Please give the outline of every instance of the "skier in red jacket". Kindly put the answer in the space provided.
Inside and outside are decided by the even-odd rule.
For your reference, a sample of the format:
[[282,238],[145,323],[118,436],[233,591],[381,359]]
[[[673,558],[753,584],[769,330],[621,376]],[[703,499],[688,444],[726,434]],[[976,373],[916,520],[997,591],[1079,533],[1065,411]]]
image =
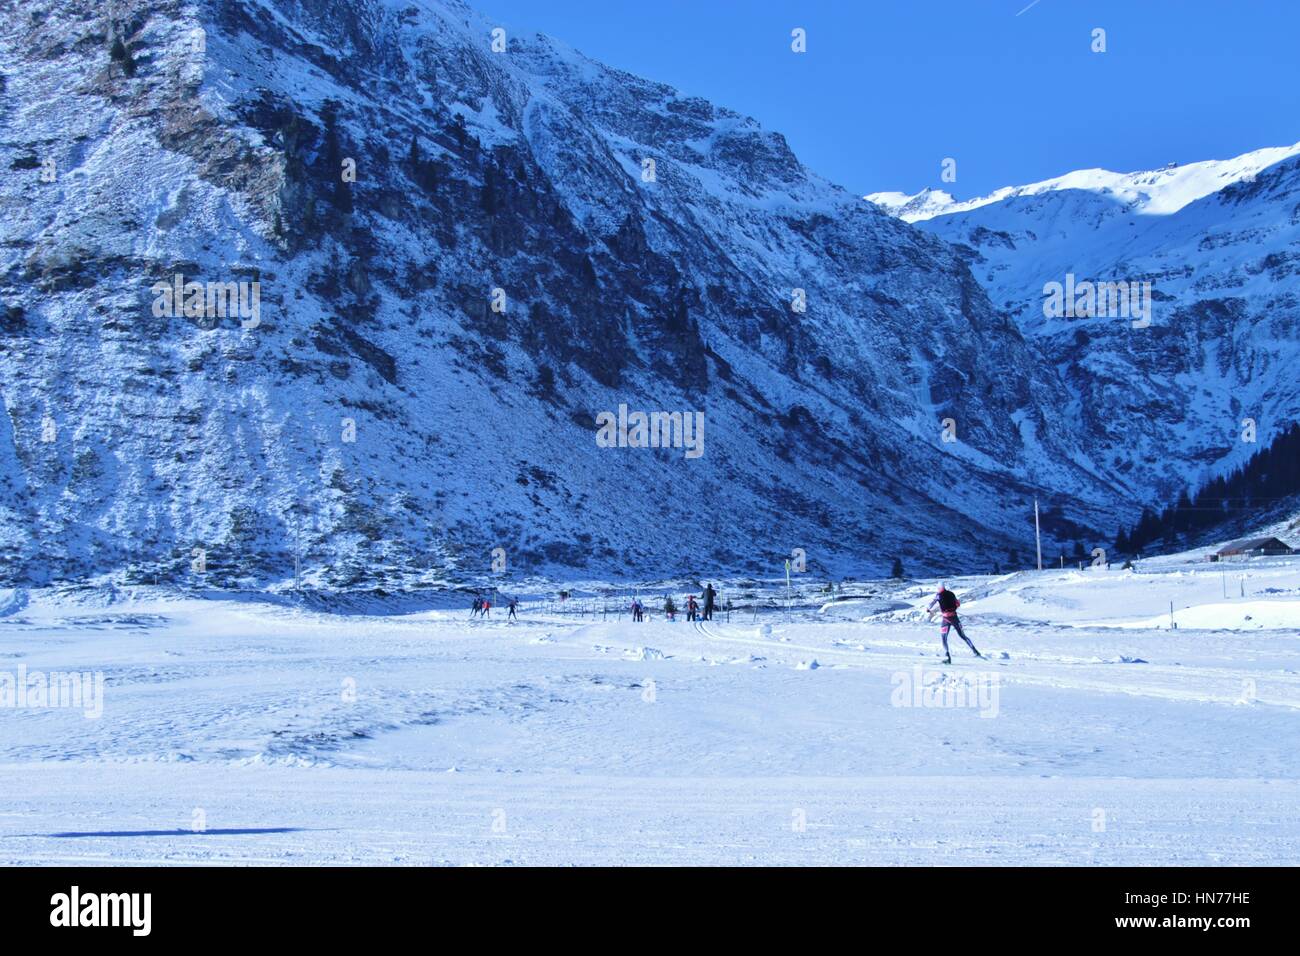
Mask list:
[[958,634],[969,647],[977,658],[982,657],[971,641],[966,635],[957,614],[957,609],[960,605],[960,601],[952,591],[946,589],[941,583],[937,592],[927,609],[928,617],[932,620],[936,604],[942,615],[941,636],[945,655],[944,664],[951,664],[951,657],[948,646],[948,635],[950,627],[955,627]]

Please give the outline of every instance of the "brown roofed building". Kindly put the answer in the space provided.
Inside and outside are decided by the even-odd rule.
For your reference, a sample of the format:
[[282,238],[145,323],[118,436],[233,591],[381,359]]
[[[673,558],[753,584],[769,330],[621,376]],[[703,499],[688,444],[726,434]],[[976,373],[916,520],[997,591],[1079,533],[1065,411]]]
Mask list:
[[1284,542],[1275,537],[1260,537],[1240,540],[1226,545],[1216,553],[1218,557],[1244,557],[1266,555],[1288,555],[1293,553],[1293,549]]

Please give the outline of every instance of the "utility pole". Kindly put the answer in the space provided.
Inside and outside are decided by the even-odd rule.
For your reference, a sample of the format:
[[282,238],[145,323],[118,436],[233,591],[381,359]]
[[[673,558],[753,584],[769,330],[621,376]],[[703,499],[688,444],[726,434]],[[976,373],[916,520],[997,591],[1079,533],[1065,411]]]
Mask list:
[[790,575],[791,571],[791,564],[789,559],[786,559],[784,563],[787,588],[787,619],[789,618],[792,600]]
[[1042,558],[1041,539],[1039,517],[1039,511],[1037,498],[1035,497],[1034,502],[1035,528],[1037,555],[1037,566],[1040,573],[1043,569]]

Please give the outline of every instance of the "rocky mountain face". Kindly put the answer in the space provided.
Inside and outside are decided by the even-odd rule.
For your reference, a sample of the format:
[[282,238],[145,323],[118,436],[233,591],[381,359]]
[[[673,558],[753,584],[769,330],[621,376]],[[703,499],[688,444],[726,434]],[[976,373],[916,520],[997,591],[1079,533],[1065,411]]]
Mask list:
[[[884,193],[866,199],[956,245],[996,307],[1006,311],[1059,371],[1071,395],[1062,413],[1075,420],[1090,442],[1095,460],[1134,495],[1170,505],[1182,492],[1240,465],[1300,415],[1300,380],[1295,373],[1300,327],[1300,146],[1262,149],[1239,157],[1127,174],[1091,169],[961,202],[936,189],[913,196]],[[1065,283],[1070,275],[1076,282],[1149,283],[1152,308],[1148,323],[1099,307],[1090,314],[1045,314],[1045,285]]]
[[[1145,488],[1091,465],[1089,444],[1063,410],[1076,400],[1031,336],[991,303],[967,264],[984,264],[804,170],[780,136],[737,114],[597,63],[545,36],[514,36],[457,2],[374,0],[31,0],[0,24],[0,536],[0,579],[26,583],[100,575],[261,585],[289,580],[297,559],[308,582],[335,587],[405,586],[500,573],[634,578],[658,573],[776,572],[797,547],[813,572],[881,574],[898,555],[909,569],[985,569],[1032,543],[1031,496],[1045,499],[1049,532],[1066,541],[1132,516]],[[703,452],[598,444],[597,416],[619,410],[703,414]],[[1206,328],[1236,321],[1235,306],[1204,305],[1194,316]]]

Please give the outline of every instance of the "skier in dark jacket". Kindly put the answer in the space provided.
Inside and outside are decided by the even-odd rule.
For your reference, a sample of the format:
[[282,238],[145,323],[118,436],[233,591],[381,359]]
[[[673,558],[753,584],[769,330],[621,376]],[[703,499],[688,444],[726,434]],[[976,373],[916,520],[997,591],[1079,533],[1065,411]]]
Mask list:
[[703,620],[711,620],[715,606],[716,591],[711,584],[707,584],[704,593],[704,597]]
[[954,593],[940,584],[938,592],[927,608],[928,617],[932,620],[936,604],[942,615],[941,636],[945,655],[944,664],[951,664],[951,657],[948,645],[948,635],[950,627],[955,627],[958,634],[977,658],[982,657],[971,641],[965,634],[957,613],[960,602]]
[[508,620],[512,620],[517,619],[517,613],[516,613],[518,602],[518,597],[512,597],[508,604],[509,611]]

